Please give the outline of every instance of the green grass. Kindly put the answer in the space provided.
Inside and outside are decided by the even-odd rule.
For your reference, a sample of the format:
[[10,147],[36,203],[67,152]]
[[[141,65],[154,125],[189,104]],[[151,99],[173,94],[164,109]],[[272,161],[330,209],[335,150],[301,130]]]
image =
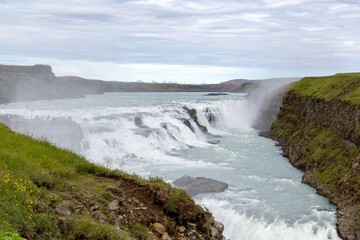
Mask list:
[[137,239],[146,239],[147,234],[150,230],[146,227],[142,225],[134,223],[133,223],[129,225],[128,230],[131,234],[131,235]]
[[[53,209],[61,198],[59,193],[72,187],[79,193],[83,187],[80,181],[92,174],[103,175],[111,171],[99,166],[97,166],[88,162],[84,159],[68,151],[59,149],[47,142],[35,140],[30,138],[13,132],[3,125],[0,126],[0,231],[4,231],[18,233],[28,239],[61,239],[62,235]],[[109,227],[100,226],[96,228],[92,227],[88,235],[95,234],[103,228],[104,232],[111,232]],[[94,193],[101,193],[100,189],[93,188]],[[107,239],[119,239],[111,237]],[[96,239],[105,239],[100,237]]]
[[0,232],[0,240],[25,240],[25,239],[20,237],[18,234],[10,232]]
[[169,200],[165,206],[164,207],[170,212],[175,212],[180,211],[185,208],[188,202],[188,198],[186,193],[185,192],[185,191],[178,189],[177,189],[171,193],[170,196]]
[[[60,149],[45,141],[36,140],[11,131],[0,123],[0,234],[7,232],[29,239],[126,239],[126,234],[130,235],[138,239],[144,239],[148,230],[146,226],[140,224],[135,221],[120,227],[127,230],[124,236],[119,233],[109,212],[108,206],[109,202],[114,200],[113,192],[116,192],[116,198],[121,202],[123,198],[132,197],[124,192],[119,183],[125,179],[139,187],[149,188],[155,194],[163,196],[162,204],[164,210],[160,214],[171,213],[173,219],[187,220],[193,216],[191,211],[196,211],[197,215],[193,218],[198,218],[201,212],[188,195],[184,191],[172,188],[170,184],[166,183],[161,178],[154,178],[147,180],[140,177],[109,169],[90,163],[86,159],[66,150]],[[91,218],[89,210],[91,201],[95,201],[104,219],[101,223]],[[68,202],[66,207],[72,214],[68,216],[58,217],[56,209],[65,202]]]
[[298,93],[303,96],[311,96],[328,101],[333,100],[339,100],[348,101],[356,104],[360,104],[360,73],[342,73],[331,76],[317,77],[307,77],[302,79],[291,88]]
[[114,239],[123,240],[128,239],[121,234],[113,227],[107,224],[99,222],[93,220],[87,216],[83,216],[79,217],[71,217],[66,219],[71,227],[65,239],[71,240],[82,239],[86,238],[87,239],[101,240],[106,239]]

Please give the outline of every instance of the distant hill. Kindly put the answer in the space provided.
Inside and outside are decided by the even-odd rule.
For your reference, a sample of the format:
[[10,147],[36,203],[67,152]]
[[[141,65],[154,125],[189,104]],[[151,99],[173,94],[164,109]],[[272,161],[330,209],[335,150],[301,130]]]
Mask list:
[[83,97],[88,94],[101,94],[105,92],[248,92],[264,83],[273,84],[277,82],[294,80],[296,82],[299,78],[274,79],[264,80],[252,80],[238,79],[232,80],[218,84],[204,84],[198,85],[170,83],[161,83],[129,82],[107,81],[88,79],[74,76],[56,77],[52,70],[51,66],[46,65],[20,66],[0,65],[0,103],[51,99]]
[[300,78],[298,77],[290,77],[288,78],[277,78],[261,79],[255,80],[239,79],[235,79],[224,82],[223,82],[220,84],[226,85],[230,85],[240,87],[242,84],[247,83],[250,81],[256,83],[265,83],[270,82],[273,84],[281,84],[290,82],[294,82],[300,80]]
[[86,81],[85,79],[77,78],[67,79],[57,78],[52,71],[50,66],[43,65],[27,66],[10,66],[0,65],[0,102],[2,103],[18,101],[26,101],[46,99],[66,98],[73,97],[80,97],[85,95],[83,94],[95,94],[102,93],[101,86],[101,81]]

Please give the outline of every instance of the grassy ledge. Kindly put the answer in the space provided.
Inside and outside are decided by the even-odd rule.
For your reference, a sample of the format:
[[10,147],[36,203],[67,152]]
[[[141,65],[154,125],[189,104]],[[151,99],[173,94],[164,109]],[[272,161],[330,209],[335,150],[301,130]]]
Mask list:
[[195,204],[191,198],[183,191],[172,187],[160,179],[145,180],[137,176],[107,169],[89,162],[85,159],[69,151],[60,149],[45,141],[36,140],[13,132],[0,123],[0,239],[75,239],[147,239],[151,237],[162,237],[151,232],[154,223],[161,223],[170,236],[174,239],[178,239],[178,226],[194,223],[196,235],[196,239],[205,239],[210,238],[210,230],[211,214]]
[[322,77],[307,77],[302,79],[293,86],[292,90],[297,92],[300,96],[311,96],[315,98],[322,99],[329,101],[333,100],[348,101],[354,104],[360,104],[360,73],[340,73],[335,75]]

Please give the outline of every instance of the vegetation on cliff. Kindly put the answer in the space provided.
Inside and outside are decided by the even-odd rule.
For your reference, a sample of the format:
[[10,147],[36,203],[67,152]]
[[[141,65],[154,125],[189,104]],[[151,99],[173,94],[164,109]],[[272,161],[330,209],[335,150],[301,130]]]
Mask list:
[[338,74],[327,77],[305,78],[296,83],[285,96],[276,121],[272,124],[270,134],[273,138],[277,139],[284,148],[284,155],[288,157],[293,165],[306,172],[302,181],[313,186],[323,195],[338,206],[338,230],[341,237],[345,239],[360,239],[360,152],[359,145],[360,133],[359,129],[360,97],[360,74],[355,72],[350,74]]
[[192,199],[183,191],[172,187],[160,179],[145,180],[139,177],[112,170],[90,163],[85,159],[69,151],[60,149],[45,141],[39,141],[13,132],[3,125],[0,125],[0,234],[17,234],[27,239],[157,239],[166,233],[173,239],[178,239],[186,234],[193,239],[210,239],[212,226],[216,223],[209,213],[194,203]]
[[292,89],[302,96],[311,96],[315,98],[322,99],[328,101],[335,100],[344,101],[348,101],[354,104],[360,104],[360,73],[340,73],[335,75],[322,77],[308,77],[304,78],[295,85]]

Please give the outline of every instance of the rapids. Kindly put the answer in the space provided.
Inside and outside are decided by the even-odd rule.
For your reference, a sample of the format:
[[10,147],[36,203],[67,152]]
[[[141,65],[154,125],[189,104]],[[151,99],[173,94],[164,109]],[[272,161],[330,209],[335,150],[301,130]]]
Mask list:
[[[301,183],[302,172],[291,166],[287,159],[281,157],[281,151],[274,141],[258,136],[258,132],[251,127],[257,115],[256,108],[249,103],[243,94],[231,94],[224,96],[207,96],[203,93],[107,93],[103,95],[92,95],[82,99],[71,99],[8,104],[0,106],[0,115],[16,115],[22,118],[46,120],[57,119],[70,119],[80,126],[83,135],[78,153],[98,164],[147,177],[159,176],[170,183],[183,175],[209,177],[228,183],[231,187],[222,193],[199,194],[194,197],[197,203],[203,205],[211,211],[217,219],[225,224],[224,236],[233,240],[284,239],[339,239],[336,232],[336,208],[324,198],[316,194],[314,189]],[[203,132],[190,116],[184,106],[190,109],[196,109],[198,122],[206,128],[215,137]],[[58,130],[42,136],[51,141]],[[185,119],[190,122],[191,128],[184,124]],[[53,142],[61,147],[61,141]],[[214,138],[220,143],[214,144]]]

